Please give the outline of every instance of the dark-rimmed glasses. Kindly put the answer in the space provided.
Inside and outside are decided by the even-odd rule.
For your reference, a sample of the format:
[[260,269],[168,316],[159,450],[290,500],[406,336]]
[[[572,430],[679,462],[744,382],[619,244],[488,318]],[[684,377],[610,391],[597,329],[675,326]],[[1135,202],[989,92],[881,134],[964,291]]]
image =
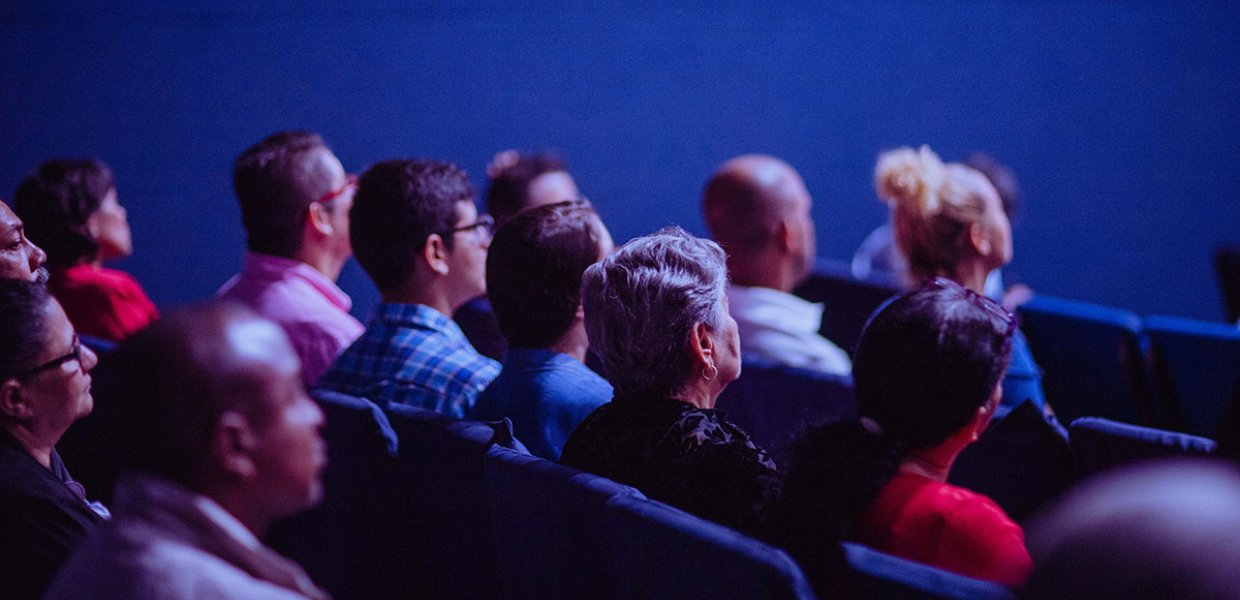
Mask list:
[[439,232],[435,232],[440,235],[446,237],[459,232],[470,231],[474,231],[476,236],[481,239],[490,238],[494,233],[494,220],[492,216],[488,214],[482,214],[474,223]]
[[71,349],[68,353],[57,357],[30,369],[11,375],[17,379],[29,377],[38,373],[56,368],[70,361],[77,360],[81,365],[82,357],[82,346],[79,338],[76,334],[73,336]]

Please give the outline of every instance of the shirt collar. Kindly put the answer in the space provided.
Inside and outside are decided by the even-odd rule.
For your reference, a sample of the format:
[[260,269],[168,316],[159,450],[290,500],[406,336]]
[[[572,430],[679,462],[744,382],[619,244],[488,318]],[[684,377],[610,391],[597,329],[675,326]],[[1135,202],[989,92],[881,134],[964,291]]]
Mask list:
[[824,309],[823,304],[810,302],[791,294],[770,288],[758,287],[750,287],[731,284],[726,289],[731,311],[734,315],[743,315],[746,320],[762,322],[778,322],[782,327],[816,333],[822,321]]
[[376,307],[375,312],[371,319],[372,322],[405,327],[431,330],[452,338],[464,339],[464,335],[457,324],[451,319],[430,306],[415,304],[382,302]]
[[352,306],[351,298],[326,276],[306,263],[293,259],[255,252],[247,251],[244,258],[242,272],[249,277],[274,280],[287,279],[299,279],[310,285],[341,310],[348,312]]

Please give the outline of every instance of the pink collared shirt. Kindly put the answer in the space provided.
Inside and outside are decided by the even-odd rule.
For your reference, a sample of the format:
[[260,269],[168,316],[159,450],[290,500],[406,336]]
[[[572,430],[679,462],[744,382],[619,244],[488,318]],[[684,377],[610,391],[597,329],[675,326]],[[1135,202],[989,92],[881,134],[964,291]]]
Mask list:
[[247,251],[241,272],[224,284],[216,294],[215,299],[240,302],[281,325],[288,335],[301,361],[303,382],[308,386],[314,384],[344,348],[360,336],[364,329],[363,325],[348,313],[352,301],[335,283],[310,266],[297,260]]

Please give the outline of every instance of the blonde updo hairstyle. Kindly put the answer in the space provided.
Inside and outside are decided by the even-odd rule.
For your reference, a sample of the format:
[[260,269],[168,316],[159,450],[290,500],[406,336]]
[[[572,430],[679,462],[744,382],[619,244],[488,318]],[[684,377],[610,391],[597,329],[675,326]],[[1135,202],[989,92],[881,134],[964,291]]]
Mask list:
[[956,267],[971,251],[968,232],[970,225],[983,221],[986,203],[958,177],[953,177],[953,171],[970,169],[960,164],[944,164],[935,152],[924,144],[918,149],[903,147],[882,153],[878,159],[874,175],[877,195],[891,207],[895,241],[909,264],[909,275],[915,282],[938,275],[953,276]]

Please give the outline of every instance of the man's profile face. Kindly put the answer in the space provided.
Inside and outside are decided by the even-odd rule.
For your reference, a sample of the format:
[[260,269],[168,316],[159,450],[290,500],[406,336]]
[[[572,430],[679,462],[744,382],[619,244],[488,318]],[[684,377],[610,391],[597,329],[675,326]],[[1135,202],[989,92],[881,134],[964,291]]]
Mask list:
[[44,266],[46,255],[43,250],[26,238],[22,222],[5,203],[0,202],[0,279],[17,279],[43,283],[47,282],[47,272]]
[[[458,298],[462,303],[486,292],[485,271],[487,255],[491,239],[490,232],[481,226],[451,233],[453,237],[453,248],[448,253],[447,260],[449,267],[448,280],[446,284],[452,288],[453,297]],[[457,221],[453,228],[466,227],[478,223],[478,211],[471,198],[456,202]]]
[[815,226],[812,215],[812,199],[799,175],[794,171],[790,171],[784,183],[786,196],[790,202],[786,213],[793,236],[793,250],[796,269],[803,277],[808,276],[813,267],[817,252]]
[[327,148],[320,147],[310,151],[311,168],[327,183],[316,191],[316,198],[322,199],[332,225],[333,253],[344,260],[353,254],[349,237],[349,212],[352,206],[356,185],[346,173],[340,160]]

